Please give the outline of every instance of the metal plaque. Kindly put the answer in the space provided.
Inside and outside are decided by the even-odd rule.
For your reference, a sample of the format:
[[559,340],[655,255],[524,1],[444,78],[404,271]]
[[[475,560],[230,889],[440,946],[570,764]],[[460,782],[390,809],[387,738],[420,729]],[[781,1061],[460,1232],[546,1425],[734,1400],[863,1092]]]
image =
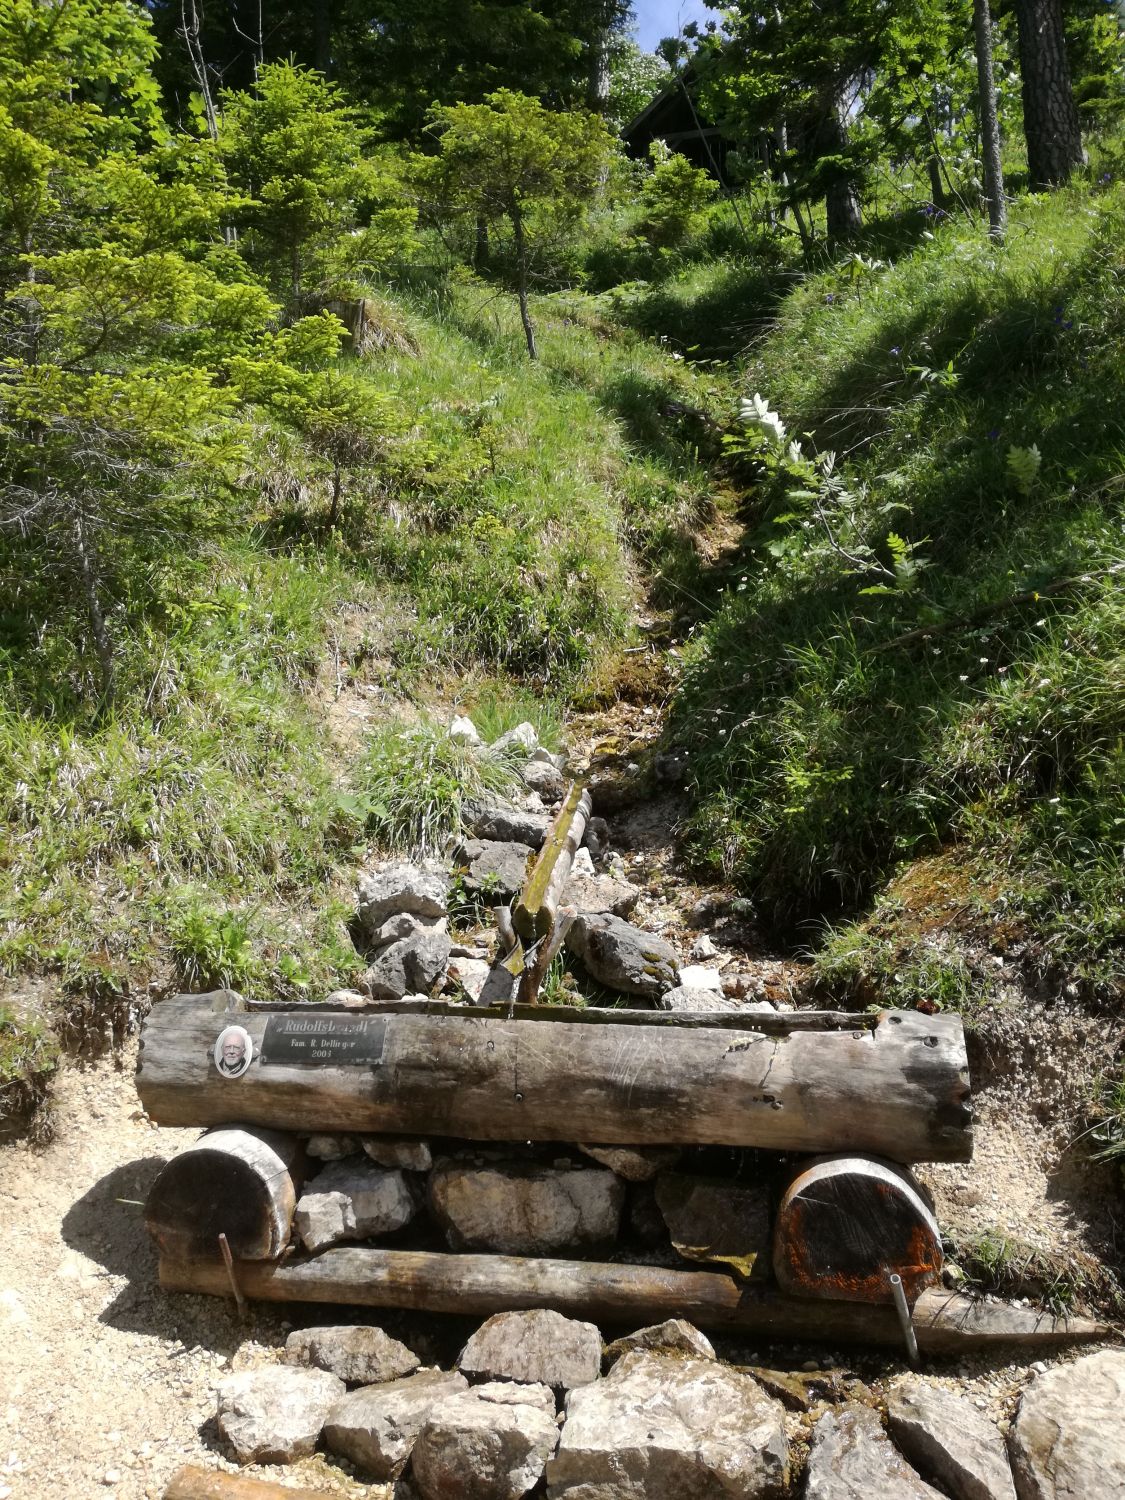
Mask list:
[[382,1063],[387,1019],[382,1016],[317,1016],[290,1014],[274,1014],[267,1019],[261,1046],[260,1065],[315,1066],[378,1066]]

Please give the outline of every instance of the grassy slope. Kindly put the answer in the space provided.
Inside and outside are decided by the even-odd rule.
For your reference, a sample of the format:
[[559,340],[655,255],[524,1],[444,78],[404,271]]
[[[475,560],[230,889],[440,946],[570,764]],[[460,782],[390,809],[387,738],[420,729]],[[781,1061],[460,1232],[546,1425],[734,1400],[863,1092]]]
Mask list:
[[[803,486],[742,460],[748,545],[721,609],[693,645],[674,730],[693,750],[697,803],[692,846],[700,860],[734,878],[781,930],[812,940],[823,917],[879,904],[875,922],[837,932],[821,959],[824,974],[873,996],[893,976],[950,1003],[965,1003],[980,978],[924,934],[953,920],[1006,946],[1025,941],[1039,968],[1079,975],[1100,991],[1118,990],[1124,975],[1121,838],[1125,825],[1125,613],[1121,576],[1104,573],[1121,559],[1125,354],[1125,190],[1102,181],[1017,205],[1007,247],[993,250],[977,226],[951,220],[886,263],[826,268],[768,307],[741,363],[744,391],[761,390],[808,453],[835,451],[837,486],[811,502]],[[713,319],[744,272],[727,265],[697,268],[630,304],[629,317],[693,342],[692,309],[701,315],[697,340],[723,345]],[[866,545],[889,568],[893,531],[923,564],[911,588],[865,595],[877,576],[847,561]],[[1037,480],[1025,494],[1006,467],[1009,448],[1034,444],[1043,458]],[[923,855],[909,885],[887,883]],[[1085,581],[1036,598],[1059,579]]]
[[[324,994],[360,967],[346,932],[356,872],[389,825],[383,792],[389,775],[421,802],[421,773],[442,735],[333,735],[328,725],[335,698],[360,686],[394,720],[437,701],[470,707],[493,734],[530,715],[549,735],[571,693],[594,676],[629,632],[640,557],[672,578],[689,576],[705,474],[686,449],[666,437],[659,452],[644,440],[663,425],[644,402],[660,392],[692,393],[697,378],[633,337],[608,339],[545,305],[542,366],[528,366],[513,311],[489,289],[472,283],[444,294],[433,306],[400,305],[419,353],[378,357],[364,368],[402,404],[402,428],[377,472],[352,486],[339,530],[327,533],[325,492],[285,434],[263,426],[226,537],[202,558],[141,582],[143,604],[123,599],[113,613],[123,687],[114,718],[98,723],[73,685],[83,677],[84,647],[15,614],[0,619],[0,974],[57,974],[67,998],[57,1023],[73,1039],[104,1034],[106,1014],[125,1008],[150,979],[159,985],[234,983],[252,993]],[[0,1052],[14,1073],[29,1051],[13,1045]]]

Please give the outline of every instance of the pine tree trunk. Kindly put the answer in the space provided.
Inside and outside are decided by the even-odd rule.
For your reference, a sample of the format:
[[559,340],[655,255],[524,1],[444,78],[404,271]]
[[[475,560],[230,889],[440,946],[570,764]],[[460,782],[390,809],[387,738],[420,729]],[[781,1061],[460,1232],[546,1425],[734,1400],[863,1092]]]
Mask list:
[[522,210],[517,201],[511,205],[510,216],[512,221],[516,253],[517,271],[517,288],[520,314],[528,350],[529,357],[535,361],[538,357],[534,329],[530,316],[528,300],[528,253],[524,229]]
[[1025,131],[1031,187],[1038,189],[1061,185],[1085,159],[1066,53],[1060,0],[1016,0]]
[[992,52],[991,19],[988,0],[974,0],[974,24],[986,199],[988,208],[990,237],[997,242],[1002,241],[1007,229],[1007,210],[1004,189]]
[[[827,235],[830,244],[846,240],[856,234],[862,227],[862,213],[855,181],[843,171],[833,175],[825,194]],[[823,155],[841,155],[848,147],[846,84],[841,84],[828,104],[820,142]]]
[[611,89],[611,75],[609,57],[609,33],[607,29],[601,29],[596,35],[591,43],[587,87],[587,104],[590,111],[604,116],[607,112]]
[[107,707],[112,703],[115,687],[115,670],[112,647],[100,596],[100,581],[96,559],[81,514],[75,521],[73,539],[75,556],[82,582],[90,628],[98,661],[103,705]]

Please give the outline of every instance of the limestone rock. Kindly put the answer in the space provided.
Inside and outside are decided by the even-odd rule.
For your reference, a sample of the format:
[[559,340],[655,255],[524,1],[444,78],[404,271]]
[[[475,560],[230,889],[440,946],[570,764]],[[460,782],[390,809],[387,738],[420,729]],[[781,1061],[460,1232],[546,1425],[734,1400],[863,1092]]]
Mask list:
[[573,1391],[567,1402],[567,1418],[556,1455],[547,1464],[548,1500],[763,1500],[782,1495],[788,1479],[788,1449],[783,1408],[747,1377],[714,1361],[669,1357],[634,1350],[619,1360],[604,1381]]
[[342,1325],[306,1328],[292,1332],[286,1340],[284,1357],[288,1365],[307,1366],[328,1371],[349,1384],[374,1384],[395,1380],[410,1374],[420,1366],[420,1360],[410,1349],[375,1326]]
[[709,990],[716,994],[722,995],[722,976],[718,969],[704,965],[692,964],[680,968],[678,972],[679,983],[683,988]]
[[584,845],[576,851],[572,862],[571,873],[571,879],[593,878],[597,874],[590,849]]
[[625,1196],[624,1184],[611,1172],[598,1169],[565,1170],[523,1163],[474,1166],[453,1162],[439,1164],[429,1180],[430,1207],[454,1249],[486,1249],[506,1254],[531,1255],[609,1243],[617,1237]]
[[355,1009],[364,1009],[368,1003],[368,998],[357,991],[348,989],[341,989],[332,992],[327,995],[324,1002],[326,1008]]
[[425,1369],[398,1381],[360,1388],[337,1401],[328,1414],[323,1430],[325,1442],[329,1450],[354,1462],[374,1481],[387,1481],[398,1477],[409,1459],[416,1438],[434,1409],[468,1388],[466,1380],[458,1374]]
[[591,913],[579,915],[567,934],[566,947],[581,959],[592,978],[612,990],[656,1000],[675,984],[677,963],[675,951],[665,940],[643,931],[612,915]]
[[451,958],[447,971],[450,977],[465,993],[473,1003],[481,1003],[481,998],[492,967],[487,960],[478,956]]
[[608,875],[577,876],[573,872],[564,890],[563,904],[573,906],[581,913],[607,913],[624,919],[630,915],[640,897],[640,888],[628,881],[617,880]]
[[323,1161],[336,1161],[357,1153],[359,1149],[359,1142],[353,1136],[318,1133],[310,1136],[306,1143],[306,1153],[310,1158]]
[[875,1411],[864,1405],[849,1403],[825,1412],[814,1427],[809,1456],[805,1494],[806,1500],[941,1500],[939,1492],[925,1482],[899,1454],[887,1438]]
[[529,757],[540,747],[537,732],[530,722],[524,721],[500,736],[490,747],[493,753],[498,755],[511,754],[522,754]]
[[712,989],[679,985],[665,992],[658,1001],[657,1008],[662,1010],[696,1012],[738,1011],[747,1008],[738,1002]]
[[361,1142],[363,1149],[369,1158],[382,1167],[417,1172],[428,1172],[432,1166],[432,1154],[428,1142],[418,1139],[389,1136],[364,1136]]
[[893,1440],[904,1456],[924,1476],[940,1484],[956,1500],[1017,1500],[1003,1441],[994,1425],[964,1398],[919,1379],[908,1379],[895,1386],[888,1400],[889,1431]]
[[644,1147],[579,1145],[578,1150],[607,1168],[626,1181],[636,1183],[653,1181],[661,1172],[667,1171],[676,1165],[682,1154],[681,1147]]
[[663,1354],[685,1355],[700,1359],[715,1360],[715,1351],[709,1340],[697,1329],[684,1319],[674,1318],[657,1325],[642,1328],[611,1343],[605,1351],[605,1364],[611,1365],[630,1352],[640,1350]]
[[346,1390],[343,1381],[327,1371],[296,1369],[285,1366],[269,1366],[230,1375],[220,1382],[217,1392],[217,1422],[221,1435],[231,1444],[240,1463],[287,1463],[314,1453],[326,1415]]
[[457,1361],[459,1370],[471,1377],[522,1382],[563,1392],[598,1380],[601,1368],[602,1340],[598,1329],[591,1323],[570,1319],[550,1309],[500,1313],[487,1320],[466,1344]]
[[462,825],[467,835],[478,840],[521,843],[537,850],[543,842],[550,820],[546,814],[525,811],[495,797],[478,796],[466,799],[462,809]]
[[[429,923],[408,913],[399,913],[388,918],[370,937],[370,948],[378,951],[401,939],[409,937]],[[431,923],[445,919],[429,919]]]
[[556,802],[562,797],[565,783],[562,773],[551,763],[530,758],[522,770],[522,779],[529,788],[537,793],[549,803]]
[[725,1263],[743,1277],[751,1276],[758,1267],[769,1272],[771,1218],[768,1185],[667,1173],[657,1179],[655,1189],[657,1202],[677,1252],[689,1260]]
[[483,743],[480,734],[471,718],[461,715],[455,715],[451,722],[449,732],[450,738],[457,743],[463,744],[473,747],[478,747]]
[[588,821],[584,837],[584,847],[588,849],[594,861],[599,860],[608,851],[610,834],[608,821],[604,817],[593,816]]
[[462,880],[467,891],[496,902],[508,901],[521,890],[525,881],[532,850],[527,844],[513,841],[493,841],[474,839],[462,842],[457,854],[458,863],[467,867]]
[[434,928],[423,928],[384,949],[363,977],[363,983],[374,999],[399,999],[410,993],[428,994],[440,976],[445,972],[451,945],[447,933]]
[[1021,1500],[1080,1500],[1125,1495],[1125,1351],[1109,1350],[1085,1356],[1040,1375],[1025,1393],[1009,1440],[1017,1492]]
[[342,1240],[360,1239],[393,1232],[408,1223],[417,1210],[417,1201],[401,1171],[388,1171],[359,1160],[331,1164],[310,1181],[298,1202],[293,1224],[306,1249],[313,1253]]
[[414,1444],[411,1475],[422,1500],[519,1500],[539,1482],[546,1462],[559,1442],[553,1395],[545,1387],[486,1384],[451,1399],[434,1409]]
[[341,1192],[305,1192],[298,1201],[293,1223],[294,1230],[306,1250],[314,1254],[339,1242],[355,1238],[355,1219],[349,1199]]
[[380,865],[360,879],[358,897],[358,921],[365,934],[374,935],[388,918],[403,913],[425,918],[437,919],[447,915],[448,876],[406,862],[393,862]]

